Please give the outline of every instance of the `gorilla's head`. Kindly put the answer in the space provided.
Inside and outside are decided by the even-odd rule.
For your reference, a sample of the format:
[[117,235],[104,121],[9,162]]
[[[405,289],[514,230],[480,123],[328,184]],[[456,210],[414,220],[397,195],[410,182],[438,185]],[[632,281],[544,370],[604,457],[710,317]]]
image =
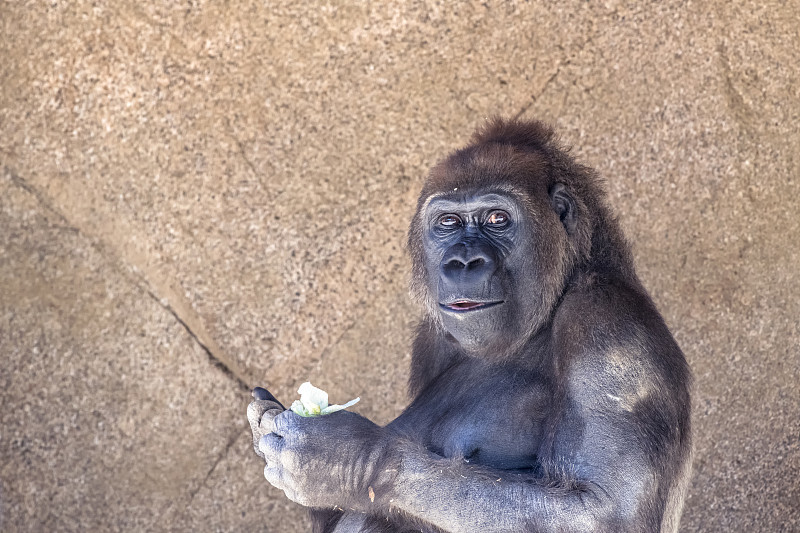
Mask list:
[[427,313],[467,354],[497,359],[516,351],[534,334],[549,323],[558,301],[575,268],[589,257],[592,238],[592,220],[603,211],[602,206],[584,202],[582,198],[600,198],[602,194],[592,171],[574,163],[558,145],[550,128],[538,122],[509,122],[495,120],[477,132],[469,146],[453,153],[432,170],[422,191],[409,233],[409,246],[413,261],[412,291],[424,302]]

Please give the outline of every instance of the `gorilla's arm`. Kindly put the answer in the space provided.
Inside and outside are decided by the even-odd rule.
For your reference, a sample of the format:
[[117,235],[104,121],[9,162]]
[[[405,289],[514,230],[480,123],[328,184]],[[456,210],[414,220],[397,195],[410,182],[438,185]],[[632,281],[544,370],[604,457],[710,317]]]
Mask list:
[[[406,444],[401,452],[402,466],[394,484],[391,506],[450,532],[486,531],[491,532],[526,531],[548,532],[609,531],[657,531],[661,516],[646,516],[658,511],[648,507],[656,498],[658,476],[647,459],[647,451],[638,443],[639,423],[618,399],[642,393],[630,387],[609,388],[596,385],[598,377],[597,369],[584,368],[571,375],[566,407],[553,422],[554,432],[550,451],[542,459],[544,472],[536,475],[522,475],[475,466],[462,461],[440,458],[417,446]],[[606,368],[607,386],[613,378],[613,369]]]
[[275,420],[276,431],[261,439],[261,449],[268,464],[265,474],[272,484],[284,490],[289,498],[308,507],[349,509],[383,516],[400,513],[450,532],[568,531],[657,531],[662,518],[657,491],[670,483],[669,476],[658,468],[639,437],[650,427],[676,426],[667,412],[642,410],[642,406],[671,405],[666,390],[641,377],[644,373],[631,366],[642,360],[641,354],[619,352],[624,348],[616,345],[614,353],[592,354],[578,359],[569,372],[563,407],[550,423],[552,437],[542,446],[544,474],[515,474],[437,456],[416,443],[402,438],[354,413],[343,412],[315,419],[304,419],[286,411]]

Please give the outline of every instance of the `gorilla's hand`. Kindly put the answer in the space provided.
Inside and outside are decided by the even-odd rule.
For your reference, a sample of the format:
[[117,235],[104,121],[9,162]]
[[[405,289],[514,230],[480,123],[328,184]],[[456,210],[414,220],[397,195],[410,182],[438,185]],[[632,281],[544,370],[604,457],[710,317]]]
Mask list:
[[264,457],[263,453],[259,450],[259,441],[263,436],[272,432],[274,428],[274,418],[285,410],[281,404],[275,401],[262,399],[254,393],[255,400],[248,405],[247,412],[247,416],[252,432],[254,449],[257,455],[262,458]]
[[304,418],[288,410],[274,418],[274,432],[260,438],[259,447],[267,463],[264,473],[267,480],[276,487],[283,490],[288,498],[304,506],[319,508],[350,508],[364,511],[376,505],[376,498],[388,500],[390,487],[397,474],[397,468],[388,444],[387,431],[365,418],[352,412],[342,411],[320,417]]

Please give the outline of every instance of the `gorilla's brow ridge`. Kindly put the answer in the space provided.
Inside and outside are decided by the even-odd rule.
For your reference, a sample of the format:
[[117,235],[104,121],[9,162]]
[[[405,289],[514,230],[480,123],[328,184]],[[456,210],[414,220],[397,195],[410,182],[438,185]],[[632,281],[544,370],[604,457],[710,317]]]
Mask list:
[[[522,205],[527,208],[531,207],[528,196],[525,192],[510,184],[499,184],[475,189],[470,191],[472,196],[480,196],[490,194],[507,195],[511,197]],[[430,204],[434,201],[439,199],[457,201],[454,197],[459,194],[459,188],[455,188],[451,191],[443,191],[432,194],[426,198],[421,208],[421,212],[427,212]]]

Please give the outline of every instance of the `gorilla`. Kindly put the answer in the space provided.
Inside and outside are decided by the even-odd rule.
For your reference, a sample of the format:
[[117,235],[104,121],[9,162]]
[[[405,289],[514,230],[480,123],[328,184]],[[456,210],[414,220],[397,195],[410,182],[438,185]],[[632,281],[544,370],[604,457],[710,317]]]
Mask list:
[[413,263],[412,289],[426,310],[414,340],[409,383],[411,402],[400,416],[383,428],[356,413],[344,411],[316,418],[304,418],[286,410],[266,390],[257,388],[248,410],[256,453],[266,461],[265,478],[292,500],[311,509],[315,532],[676,532],[691,471],[690,391],[692,378],[686,360],[634,270],[631,253],[614,215],[609,210],[598,174],[570,158],[550,127],[540,122],[493,119],[475,133],[469,146],[454,152],[432,169],[425,183],[407,237]]

